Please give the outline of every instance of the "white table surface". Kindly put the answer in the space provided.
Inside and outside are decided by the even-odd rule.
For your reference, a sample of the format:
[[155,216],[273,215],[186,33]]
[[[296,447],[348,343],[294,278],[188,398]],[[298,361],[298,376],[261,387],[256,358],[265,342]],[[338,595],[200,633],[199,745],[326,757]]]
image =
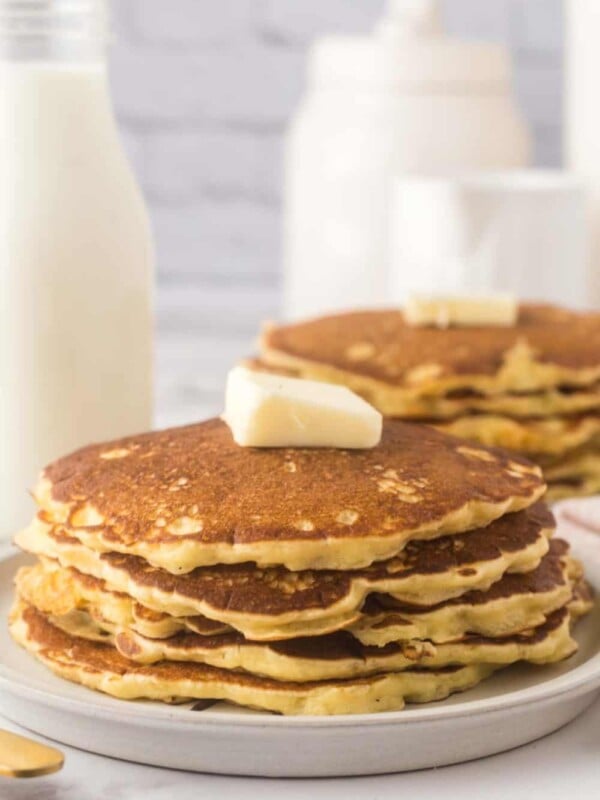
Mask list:
[[[336,800],[395,800],[401,798],[428,800],[435,798],[472,800],[564,800],[573,797],[584,799],[600,797],[600,702],[596,702],[590,709],[568,726],[542,740],[506,753],[461,765],[403,774],[361,778],[310,780],[288,780],[226,777],[177,772],[118,761],[67,748],[65,767],[61,773],[43,778],[15,781],[0,778],[0,800],[176,800],[229,800],[298,800],[302,798]],[[14,725],[0,719],[10,730],[21,731]]]

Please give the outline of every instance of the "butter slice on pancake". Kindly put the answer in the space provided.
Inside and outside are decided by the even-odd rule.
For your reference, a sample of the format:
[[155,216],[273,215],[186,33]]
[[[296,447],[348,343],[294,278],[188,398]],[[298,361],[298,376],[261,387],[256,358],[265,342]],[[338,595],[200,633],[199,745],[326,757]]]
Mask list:
[[151,566],[139,557],[113,553],[100,554],[85,547],[78,540],[47,528],[29,529],[17,536],[16,541],[21,548],[36,555],[55,559],[64,567],[73,567],[84,573],[105,581],[112,590],[129,594],[133,599],[153,610],[177,617],[200,615],[233,627],[251,639],[264,640],[323,634],[346,626],[357,619],[366,596],[374,592],[390,594],[407,602],[431,604],[455,597],[473,589],[486,590],[507,572],[525,572],[536,568],[549,548],[548,537],[554,529],[554,517],[543,504],[539,503],[524,511],[502,517],[484,528],[435,540],[409,543],[398,557],[358,571],[317,571],[291,572],[282,568],[258,569],[253,564],[227,565],[200,568],[179,576]]
[[17,603],[11,615],[10,627],[13,638],[56,674],[61,677],[122,699],[144,698],[169,702],[196,699],[222,699],[244,706],[288,714],[304,714],[313,715],[367,713],[402,709],[406,702],[422,703],[445,698],[454,692],[467,690],[494,672],[495,665],[479,664],[430,670],[417,668],[397,673],[387,673],[352,680],[298,683],[277,681],[200,664],[177,662],[162,662],[151,665],[141,665],[123,657],[110,645],[90,641],[67,634],[49,622],[43,614],[27,604]]
[[174,574],[186,573],[199,566],[253,561],[260,566],[283,565],[290,569],[357,569],[396,555],[410,540],[427,539],[483,526],[506,513],[528,507],[546,490],[538,467],[502,451],[471,446],[426,427],[387,420],[379,446],[367,450],[242,448],[235,444],[226,425],[219,420],[127,438],[111,443],[91,446],[56,461],[45,470],[34,494],[49,525],[59,523],[92,550],[136,555]]

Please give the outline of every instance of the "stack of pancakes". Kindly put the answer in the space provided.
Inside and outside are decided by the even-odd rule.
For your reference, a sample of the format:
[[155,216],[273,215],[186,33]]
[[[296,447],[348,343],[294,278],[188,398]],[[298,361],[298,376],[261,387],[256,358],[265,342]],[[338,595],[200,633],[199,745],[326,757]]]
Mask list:
[[400,311],[371,311],[342,314],[298,324],[267,329],[263,337],[260,361],[251,362],[255,368],[288,372],[302,377],[345,384],[368,400],[386,416],[427,422],[446,432],[491,446],[503,447],[528,457],[543,467],[550,500],[600,493],[600,313],[577,313],[550,306],[521,305],[516,325],[508,327],[485,326],[441,329],[408,325]]
[[471,687],[504,666],[521,660],[541,664],[562,660],[576,650],[570,627],[592,602],[580,568],[565,542],[551,538],[555,520],[540,499],[545,488],[538,466],[502,451],[473,445],[426,427],[387,420],[380,445],[370,450],[241,448],[222,421],[213,421],[88,447],[46,467],[34,492],[40,512],[16,542],[38,561],[18,571],[17,596],[10,623],[14,638],[58,675],[123,699],[148,698],[170,702],[200,701],[202,709],[219,700],[287,714],[359,713],[403,708],[404,703],[436,700]]

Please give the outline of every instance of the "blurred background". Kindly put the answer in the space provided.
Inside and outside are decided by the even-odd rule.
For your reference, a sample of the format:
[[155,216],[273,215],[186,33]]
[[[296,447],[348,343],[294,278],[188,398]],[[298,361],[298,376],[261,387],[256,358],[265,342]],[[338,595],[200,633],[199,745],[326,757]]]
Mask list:
[[[199,419],[221,410],[223,377],[233,361],[250,352],[260,321],[279,316],[281,305],[281,264],[282,148],[286,124],[304,92],[307,47],[314,38],[329,33],[368,33],[384,8],[381,0],[113,0],[115,40],[111,53],[112,90],[122,136],[150,210],[157,248],[156,424],[163,426]],[[560,166],[562,153],[563,7],[561,0],[442,0],[441,9],[446,32],[467,39],[486,39],[508,45],[513,60],[517,101],[533,136],[533,163],[538,166]]]

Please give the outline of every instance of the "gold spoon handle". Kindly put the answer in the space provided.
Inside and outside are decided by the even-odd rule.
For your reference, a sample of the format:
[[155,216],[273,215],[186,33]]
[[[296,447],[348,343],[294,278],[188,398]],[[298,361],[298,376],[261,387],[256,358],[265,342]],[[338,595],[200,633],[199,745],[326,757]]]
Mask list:
[[61,769],[64,762],[64,756],[60,751],[27,738],[4,730],[0,730],[0,776],[16,778],[36,777],[53,773]]

